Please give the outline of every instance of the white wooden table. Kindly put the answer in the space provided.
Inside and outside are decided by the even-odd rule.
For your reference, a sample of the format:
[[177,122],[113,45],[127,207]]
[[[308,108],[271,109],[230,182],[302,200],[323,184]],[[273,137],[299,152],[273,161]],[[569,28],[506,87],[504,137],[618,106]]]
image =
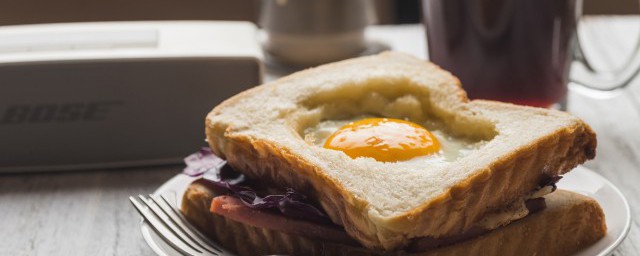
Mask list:
[[[140,219],[126,198],[130,195],[150,193],[166,180],[181,171],[182,165],[160,167],[78,172],[18,175],[0,175],[0,255],[154,255],[142,238],[139,228]],[[640,216],[640,78],[632,84],[621,92],[594,98],[572,91],[569,97],[569,111],[582,118],[594,128],[598,135],[598,151],[596,159],[585,165],[596,170],[620,188],[631,204],[633,216]],[[622,18],[608,17],[588,20],[583,27],[588,33],[584,35],[592,49],[603,54],[592,54],[600,68],[613,67],[628,55],[640,27],[640,18]],[[403,26],[375,27],[367,35],[389,43],[394,49],[426,57],[425,39],[422,28],[417,25]],[[640,225],[636,217],[627,240],[616,250],[615,255],[640,255]]]

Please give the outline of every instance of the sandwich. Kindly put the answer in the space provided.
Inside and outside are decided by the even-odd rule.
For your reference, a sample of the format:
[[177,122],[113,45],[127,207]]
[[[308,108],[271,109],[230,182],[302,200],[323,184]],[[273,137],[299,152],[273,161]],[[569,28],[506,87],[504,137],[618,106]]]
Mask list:
[[[500,254],[568,254],[596,241],[606,233],[602,211],[595,201],[567,191],[555,191],[555,184],[563,174],[595,156],[596,138],[590,127],[581,120],[563,112],[481,100],[469,101],[457,78],[433,64],[404,54],[389,52],[382,54],[343,61],[299,72],[241,93],[216,106],[206,117],[206,136],[210,147],[192,158],[212,164],[184,194],[182,208],[187,218],[206,234],[242,255],[270,254],[317,255],[366,255],[385,254],[452,255],[475,252],[478,248]],[[557,248],[545,245],[567,241]]]

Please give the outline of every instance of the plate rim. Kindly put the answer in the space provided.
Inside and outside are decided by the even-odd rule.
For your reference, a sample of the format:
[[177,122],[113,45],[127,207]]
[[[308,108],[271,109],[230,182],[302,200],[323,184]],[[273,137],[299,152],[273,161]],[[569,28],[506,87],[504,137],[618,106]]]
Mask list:
[[614,250],[618,248],[621,243],[626,239],[630,231],[633,217],[631,214],[631,209],[627,199],[620,189],[611,182],[605,177],[601,175],[597,172],[591,169],[581,165],[579,165],[576,169],[580,168],[602,179],[607,185],[611,187],[616,194],[621,198],[624,204],[625,212],[627,217],[622,232],[616,239],[616,240],[603,250],[603,252],[599,253],[598,256],[604,256],[612,254]]

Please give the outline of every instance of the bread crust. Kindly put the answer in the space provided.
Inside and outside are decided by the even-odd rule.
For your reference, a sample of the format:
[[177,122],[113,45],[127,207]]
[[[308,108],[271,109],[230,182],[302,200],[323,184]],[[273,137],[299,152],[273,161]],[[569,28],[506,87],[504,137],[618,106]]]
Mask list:
[[[469,101],[456,78],[434,65],[398,53],[387,53],[382,55],[341,62],[298,73],[269,84],[246,91],[224,102],[212,110],[206,120],[206,131],[207,139],[214,152],[227,160],[232,167],[252,178],[281,186],[292,187],[318,201],[334,223],[344,226],[346,231],[368,248],[394,250],[405,246],[410,238],[427,236],[436,238],[451,236],[465,232],[488,213],[522,199],[535,188],[544,178],[563,174],[595,155],[596,142],[595,133],[583,121],[562,112],[488,101]],[[357,194],[344,184],[357,181],[341,180],[327,174],[326,169],[318,165],[319,161],[307,152],[310,145],[299,145],[288,140],[295,140],[296,133],[286,117],[291,112],[271,113],[250,117],[260,119],[243,123],[232,118],[243,119],[238,113],[229,113],[250,101],[271,97],[275,100],[282,100],[279,91],[296,83],[303,84],[324,74],[328,75],[355,66],[378,68],[388,66],[390,75],[397,69],[401,76],[414,75],[425,79],[415,83],[420,87],[424,87],[434,104],[431,109],[445,113],[461,114],[451,119],[454,123],[461,115],[465,118],[478,118],[490,122],[498,133],[492,153],[497,152],[495,157],[478,164],[470,162],[457,164],[457,168],[468,169],[469,175],[448,187],[437,196],[401,213],[389,215],[382,214],[372,201],[364,198],[366,194]],[[522,131],[524,135],[531,138],[518,138],[518,129],[526,129],[527,119],[547,119],[551,126],[541,121],[539,125],[543,132]],[[273,123],[273,129],[283,129],[280,133],[253,132],[250,124]],[[309,97],[305,92],[290,97],[301,98]],[[511,145],[509,150],[504,149],[498,142]],[[421,65],[425,70],[413,70],[415,65]],[[260,111],[258,105],[248,110]],[[515,128],[511,127],[514,123],[520,123]],[[512,142],[519,139],[519,145]]]
[[188,188],[183,197],[182,210],[186,217],[199,229],[224,247],[241,255],[285,254],[290,255],[403,255],[426,256],[473,255],[570,255],[594,243],[606,234],[604,215],[599,205],[592,199],[572,192],[560,190],[546,196],[547,208],[506,226],[475,238],[427,252],[417,253],[396,252],[392,253],[375,252],[367,249],[315,240],[304,237],[256,227],[230,220],[208,211],[210,203],[214,195],[209,189],[200,184],[194,183]]

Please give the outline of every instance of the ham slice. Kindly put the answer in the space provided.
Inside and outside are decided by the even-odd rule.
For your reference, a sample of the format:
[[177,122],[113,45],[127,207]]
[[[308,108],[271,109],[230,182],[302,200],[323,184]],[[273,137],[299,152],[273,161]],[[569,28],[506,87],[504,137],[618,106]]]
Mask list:
[[[341,227],[330,225],[289,218],[281,214],[263,210],[259,210],[253,209],[245,205],[240,199],[230,196],[217,196],[212,201],[210,209],[212,213],[220,215],[237,222],[256,227],[273,230],[285,233],[297,235],[329,242],[358,246],[358,243],[345,232]],[[475,228],[456,236],[436,239],[427,237],[421,238],[414,238],[406,249],[410,252],[423,252],[476,237],[489,231]],[[545,208],[544,199],[541,198],[527,200],[526,205],[531,213],[539,211]]]
[[288,218],[278,213],[273,213],[268,211],[252,209],[244,204],[240,199],[230,196],[217,196],[212,201],[210,211],[215,214],[221,215],[231,220],[255,227],[279,231],[285,233],[298,235],[314,239],[343,244],[358,245],[358,243],[345,232],[341,227]]

